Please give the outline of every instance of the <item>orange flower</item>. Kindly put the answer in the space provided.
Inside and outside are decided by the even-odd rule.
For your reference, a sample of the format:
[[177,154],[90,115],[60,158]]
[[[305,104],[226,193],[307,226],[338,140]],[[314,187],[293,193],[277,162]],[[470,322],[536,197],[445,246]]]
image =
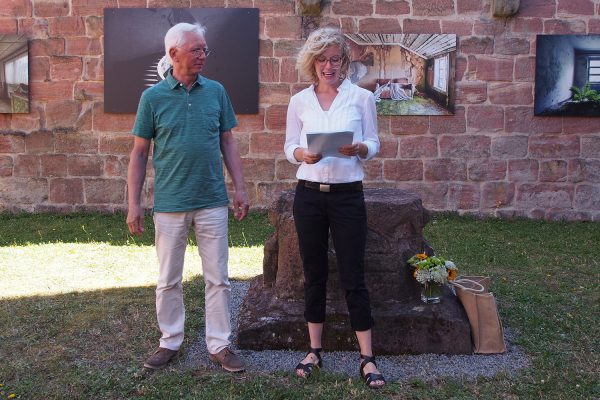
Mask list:
[[428,258],[427,254],[423,253],[420,253],[416,254],[416,257],[420,260],[426,260]]
[[449,269],[448,272],[448,280],[451,281],[455,280],[457,276],[457,270],[451,269]]

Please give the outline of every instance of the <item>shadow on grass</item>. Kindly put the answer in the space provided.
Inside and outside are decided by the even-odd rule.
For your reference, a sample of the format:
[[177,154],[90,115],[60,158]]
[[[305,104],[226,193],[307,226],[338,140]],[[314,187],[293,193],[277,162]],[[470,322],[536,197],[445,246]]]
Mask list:
[[[145,220],[145,233],[141,236],[133,236],[129,234],[125,222],[126,216],[122,214],[101,214],[97,213],[57,214],[44,213],[40,214],[16,214],[0,213],[0,246],[8,246],[60,242],[69,243],[106,243],[112,245],[135,245],[146,246],[154,244],[154,225],[151,217],[147,216]],[[230,217],[229,224],[230,247],[246,247],[263,245],[265,241],[271,234],[273,230],[268,221],[266,213],[253,212],[244,221],[237,221]],[[195,238],[190,234],[190,243],[195,244]]]

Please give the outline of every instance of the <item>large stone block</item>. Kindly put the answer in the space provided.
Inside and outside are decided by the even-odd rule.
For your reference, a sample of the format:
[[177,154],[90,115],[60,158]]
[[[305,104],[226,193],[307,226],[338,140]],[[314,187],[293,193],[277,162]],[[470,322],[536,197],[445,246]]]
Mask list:
[[[406,260],[418,251],[432,251],[422,233],[429,216],[419,197],[412,193],[398,189],[365,189],[365,197],[368,219],[368,232],[365,262],[365,276],[371,299],[373,314],[376,324],[373,329],[373,349],[378,354],[433,353],[466,354],[471,352],[470,328],[464,310],[456,298],[447,290],[440,305],[426,305],[420,302],[420,286],[413,278]],[[269,209],[269,220],[275,227],[275,233],[266,241],[262,275],[254,279],[246,296],[239,315],[236,342],[239,347],[258,350],[271,349],[287,349],[304,350],[308,344],[304,313],[302,264],[292,212],[294,191],[284,191]],[[322,345],[329,350],[357,350],[355,335],[350,326],[343,290],[340,285],[334,247],[329,243],[329,276],[327,298],[327,317]]]

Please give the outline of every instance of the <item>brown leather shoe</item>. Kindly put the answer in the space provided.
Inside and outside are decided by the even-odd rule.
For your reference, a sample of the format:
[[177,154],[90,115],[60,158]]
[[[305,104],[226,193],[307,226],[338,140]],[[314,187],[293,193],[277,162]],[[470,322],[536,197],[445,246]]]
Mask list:
[[215,354],[209,354],[209,359],[214,362],[220,363],[223,369],[230,372],[241,372],[245,370],[245,366],[243,360],[237,355],[227,347]]
[[165,348],[160,347],[147,359],[146,359],[143,365],[145,368],[154,369],[158,369],[162,368],[168,364],[178,352],[178,350],[172,350]]

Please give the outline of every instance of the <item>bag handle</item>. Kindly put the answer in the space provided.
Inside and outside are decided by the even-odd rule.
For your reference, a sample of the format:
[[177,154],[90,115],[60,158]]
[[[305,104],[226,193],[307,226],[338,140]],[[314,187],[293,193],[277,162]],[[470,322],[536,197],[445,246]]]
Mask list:
[[[478,282],[471,279],[461,278],[460,278],[453,281],[450,281],[451,284],[462,289],[467,290],[478,293],[482,293],[486,291],[483,285]],[[463,284],[468,284],[476,287],[468,287],[463,285]]]

